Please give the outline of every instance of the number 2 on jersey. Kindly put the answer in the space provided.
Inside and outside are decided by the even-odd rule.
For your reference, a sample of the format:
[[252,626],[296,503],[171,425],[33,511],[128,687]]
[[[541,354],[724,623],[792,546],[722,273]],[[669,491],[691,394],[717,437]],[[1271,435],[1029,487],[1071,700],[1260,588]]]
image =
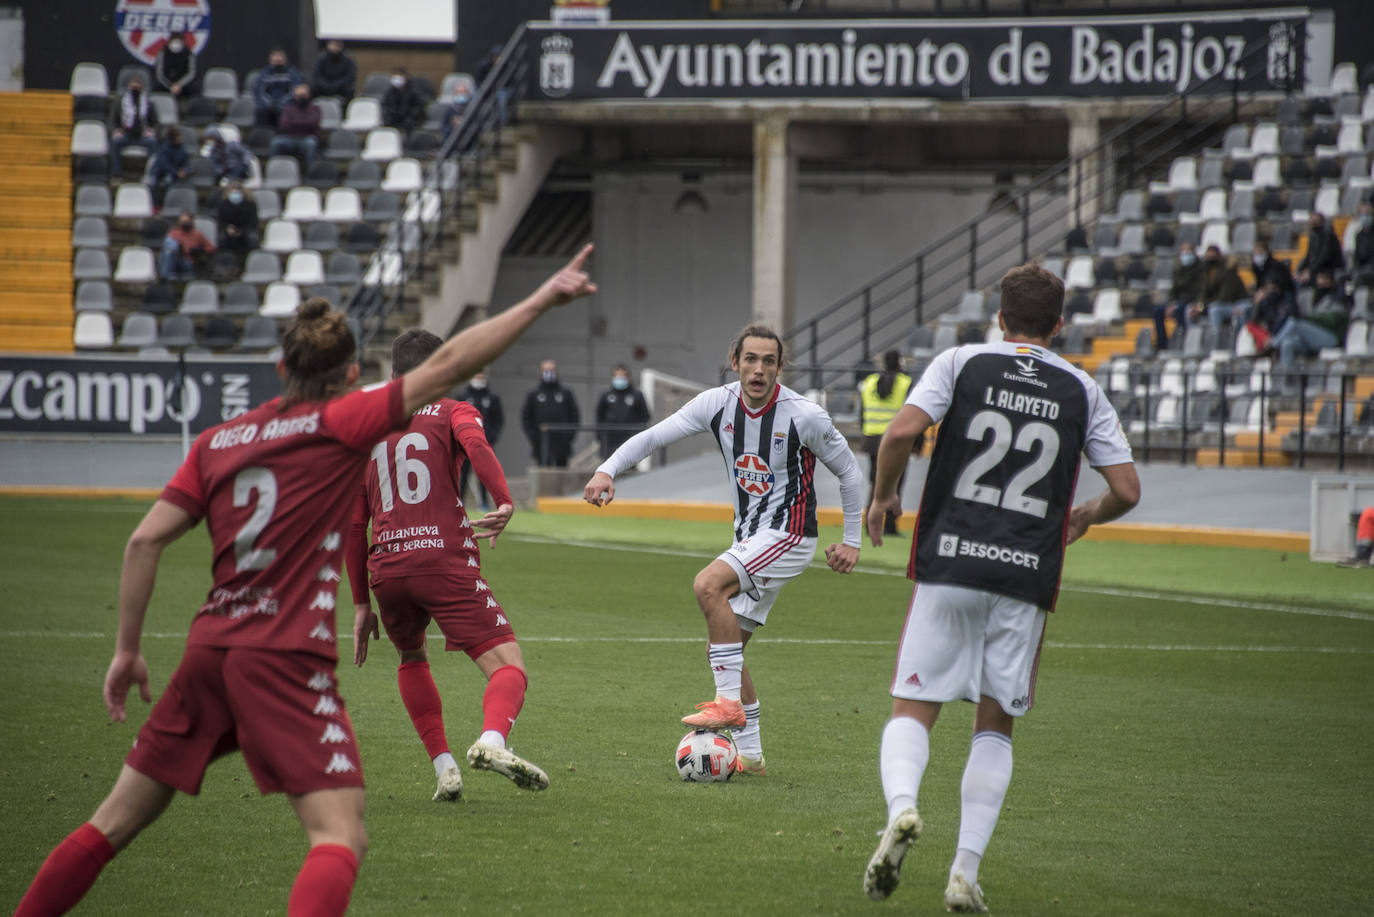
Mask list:
[[234,542],[237,571],[262,570],[269,566],[276,558],[276,549],[256,546],[255,542],[272,518],[278,494],[277,482],[270,469],[262,467],[250,467],[240,470],[234,478],[232,499],[235,507],[247,507],[255,491],[258,496],[252,514],[235,536]]
[[[409,453],[412,448],[416,451],[427,451],[430,443],[422,433],[408,433],[400,438],[395,447],[395,460],[396,474],[395,491],[404,503],[414,505],[423,502],[430,493],[431,481],[429,469],[420,459],[411,457]],[[380,500],[383,511],[391,512],[395,503],[386,442],[382,441],[374,446],[371,456],[377,467]]]
[[[1060,448],[1059,436],[1053,427],[1040,421],[1027,422],[1013,438],[1012,422],[1004,415],[994,410],[982,410],[971,418],[966,435],[969,440],[982,442],[990,431],[993,435],[991,443],[969,461],[957,480],[953,493],[956,498],[982,503],[1043,518],[1048,510],[1048,501],[1026,495],[1026,491],[1040,480],[1052,469]],[[1038,456],[1008,481],[1005,491],[997,487],[979,483],[979,479],[1001,463],[1013,447],[1020,452],[1030,453],[1037,442],[1042,446]]]

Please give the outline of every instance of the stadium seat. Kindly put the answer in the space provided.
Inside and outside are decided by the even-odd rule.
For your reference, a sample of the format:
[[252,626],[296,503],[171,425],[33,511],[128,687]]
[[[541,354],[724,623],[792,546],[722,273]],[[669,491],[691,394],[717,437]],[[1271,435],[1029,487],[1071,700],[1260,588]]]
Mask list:
[[70,148],[71,154],[75,156],[101,156],[108,155],[109,150],[107,133],[105,124],[101,121],[85,120],[76,123],[73,127],[71,135]]
[[281,264],[278,255],[270,251],[254,250],[249,253],[245,261],[245,267],[241,278],[244,283],[263,285],[279,280],[281,275]]
[[401,253],[394,251],[378,251],[375,257],[370,261],[361,281],[364,286],[391,286],[399,282],[402,276],[403,263]]
[[358,257],[350,252],[337,251],[330,254],[325,275],[325,282],[342,287],[351,287],[361,278],[361,267]]
[[280,218],[297,222],[321,220],[323,211],[321,193],[317,188],[306,186],[292,188],[287,194]]
[[342,223],[352,222],[363,218],[362,211],[361,196],[356,189],[345,187],[336,187],[330,189],[325,196],[323,210],[320,218],[329,222]]
[[1217,246],[1223,254],[1229,254],[1231,248],[1229,230],[1229,224],[1223,220],[1208,223],[1204,226],[1198,246],[1199,250],[1204,250],[1213,245]]
[[363,132],[369,131],[381,125],[381,107],[377,99],[363,96],[352,99],[347,106],[344,120],[341,127],[344,131]]
[[282,209],[280,195],[276,189],[261,188],[253,191],[253,201],[257,204],[259,220],[265,222],[279,217]]
[[1252,188],[1241,188],[1232,191],[1229,202],[1228,210],[1225,217],[1234,220],[1251,220],[1255,219],[1254,192]]
[[362,219],[372,223],[385,223],[390,222],[398,218],[400,213],[400,196],[390,191],[375,191],[367,197],[365,208],[362,215]]
[[273,156],[268,160],[262,183],[266,187],[279,190],[284,190],[296,187],[301,184],[300,166],[298,161],[292,156]]
[[261,239],[261,248],[267,252],[288,253],[300,249],[302,245],[301,231],[296,223],[282,219],[275,219],[267,223]]
[[112,207],[109,188],[105,184],[85,183],[77,187],[74,205],[74,214],[79,217],[88,216],[109,217],[112,212]]
[[304,180],[306,184],[323,192],[335,187],[339,184],[341,178],[338,167],[333,160],[322,157],[316,159],[306,171]]
[[232,320],[222,316],[213,316],[208,319],[200,336],[200,345],[213,350],[221,350],[234,346],[238,336],[235,324]]
[[103,280],[83,280],[78,284],[75,296],[74,307],[76,312],[108,312],[112,310],[113,299],[110,284]]
[[143,220],[153,215],[153,203],[151,194],[147,186],[141,183],[125,183],[116,190],[112,217],[123,220]]
[[229,103],[225,117],[227,122],[243,130],[251,129],[256,124],[256,108],[254,100],[250,97],[246,98],[239,97],[234,99]]
[[345,251],[357,254],[367,254],[373,251],[379,246],[381,241],[379,233],[368,222],[360,221],[351,225],[344,234],[342,247]]
[[245,321],[243,334],[238,343],[238,348],[242,350],[266,350],[279,346],[279,340],[276,323],[272,318],[258,315],[248,317]]
[[442,200],[438,191],[432,188],[410,193],[407,197],[405,211],[402,218],[404,222],[410,223],[421,222],[427,225],[434,223],[440,217]]
[[1234,124],[1228,127],[1224,135],[1221,148],[1223,153],[1230,157],[1248,156],[1250,152],[1250,128],[1243,124]]
[[156,317],[145,312],[134,312],[125,317],[117,343],[120,348],[138,348],[156,345],[158,338],[158,330]]
[[445,117],[449,108],[449,104],[443,101],[436,101],[429,104],[426,110],[426,119],[422,126],[425,131],[442,131]]
[[1177,157],[1171,165],[1168,177],[1168,187],[1170,191],[1193,190],[1198,189],[1197,174],[1197,160],[1193,157]]
[[335,130],[330,134],[324,150],[324,156],[332,160],[352,160],[358,157],[361,151],[361,145],[356,134],[343,130]]
[[158,281],[147,285],[143,290],[140,308],[143,311],[155,314],[164,314],[175,311],[176,305],[175,292],[170,282]]
[[1122,312],[1120,291],[1116,289],[1104,289],[1098,291],[1093,302],[1092,318],[1099,323],[1108,323],[1121,321],[1124,317]]
[[316,297],[325,299],[336,306],[341,303],[341,292],[338,287],[327,284],[318,284],[307,289],[304,294],[306,298],[312,298]]
[[402,156],[402,145],[401,134],[397,129],[388,127],[378,127],[368,132],[361,154],[362,159],[373,162],[389,162]]
[[104,249],[92,249],[80,249],[75,253],[73,261],[73,280],[109,280],[111,273],[108,252]]
[[303,286],[325,283],[324,263],[323,258],[319,252],[307,249],[303,249],[292,253],[288,258],[283,276],[283,282]]
[[113,278],[115,283],[134,284],[144,284],[154,282],[157,278],[155,259],[152,251],[144,246],[132,245],[124,248],[120,254]]
[[231,102],[239,96],[237,73],[233,69],[222,67],[212,67],[206,70],[202,87],[202,93],[206,98],[218,101]]
[[1340,215],[1340,187],[1335,185],[1325,185],[1318,189],[1314,201],[1314,209],[1329,219]]
[[91,216],[84,216],[76,219],[73,224],[71,242],[73,248],[107,248],[109,244],[108,227],[104,218]]
[[190,316],[181,314],[171,314],[163,317],[158,336],[158,345],[173,350],[191,348],[197,345],[194,321]]
[[1171,288],[1173,283],[1174,263],[1172,256],[1157,256],[1151,271],[1150,286],[1157,290],[1167,290]]
[[195,228],[201,232],[212,243],[218,246],[220,241],[219,239],[217,222],[214,217],[202,216],[196,216],[194,219]]
[[1241,220],[1232,224],[1230,242],[1232,251],[1236,253],[1237,257],[1246,257],[1246,253],[1252,249],[1258,237],[1255,222],[1248,220]]
[[161,210],[170,218],[174,218],[182,212],[188,211],[194,214],[198,208],[198,197],[195,189],[184,185],[174,185],[165,193]]
[[1094,285],[1092,259],[1087,256],[1076,256],[1070,260],[1066,269],[1065,284],[1067,289],[1090,288]]
[[293,315],[301,302],[299,290],[295,285],[283,282],[276,282],[268,285],[264,294],[262,304],[259,311],[259,315],[271,317],[288,317]]
[[[254,314],[258,311],[260,303],[256,288],[250,282],[240,281],[229,285],[225,292],[220,311],[227,315],[239,315]],[[277,279],[280,274],[279,270],[273,275],[272,280]],[[273,257],[275,265],[275,257],[269,253],[261,253]]]
[[1331,95],[1339,95],[1347,93],[1355,93],[1359,92],[1358,79],[1358,72],[1355,62],[1342,62],[1335,65],[1332,72],[1330,85],[1328,90]]
[[402,193],[419,190],[423,184],[423,171],[420,163],[416,160],[408,158],[401,158],[393,161],[387,166],[386,176],[380,185],[380,190]]
[[1298,124],[1301,118],[1301,106],[1298,98],[1290,95],[1280,100],[1275,120],[1282,126]]
[[1198,218],[1202,222],[1207,222],[1227,219],[1228,215],[1227,200],[1227,191],[1220,188],[1214,188],[1204,192],[1202,196]]
[[1225,183],[1224,170],[1225,164],[1221,158],[1209,157],[1203,160],[1199,174],[1198,185],[1201,190],[1213,189],[1223,187]]
[[105,310],[76,313],[73,331],[73,346],[77,349],[108,349],[114,346],[114,333],[110,315]]
[[207,281],[191,281],[184,289],[180,306],[180,311],[185,314],[213,314],[219,312],[219,295],[216,285]]
[[189,175],[187,179],[194,188],[214,188],[218,183],[213,162],[205,157],[193,156],[187,164]]
[[103,64],[91,62],[82,62],[75,65],[72,71],[69,83],[69,93],[74,96],[90,96],[104,98],[110,94],[107,72]]
[[406,139],[403,150],[404,154],[413,158],[422,159],[431,159],[439,149],[442,142],[439,134],[428,130],[415,130]]
[[215,122],[219,114],[216,104],[213,100],[202,97],[196,97],[187,101],[182,116],[182,123],[200,127],[205,127]]
[[351,163],[343,183],[346,187],[350,187],[360,191],[372,191],[378,188],[381,182],[381,170],[378,163],[355,158]]
[[303,243],[305,248],[324,253],[332,252],[338,249],[340,245],[339,233],[336,224],[322,221],[310,224],[305,233]]
[[325,131],[333,131],[341,127],[343,114],[343,106],[338,98],[325,96],[315,99],[315,103],[320,112],[320,130]]
[[390,73],[385,71],[371,71],[365,77],[359,95],[378,100],[383,98],[390,87]]
[[1279,157],[1275,156],[1267,156],[1258,159],[1255,163],[1252,183],[1257,188],[1283,188],[1284,182],[1281,173]]

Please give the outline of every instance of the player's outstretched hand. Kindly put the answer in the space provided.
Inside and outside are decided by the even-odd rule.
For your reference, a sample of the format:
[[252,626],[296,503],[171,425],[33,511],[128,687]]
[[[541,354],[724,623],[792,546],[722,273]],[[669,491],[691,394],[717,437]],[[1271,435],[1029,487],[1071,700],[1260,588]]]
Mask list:
[[136,683],[139,687],[139,696],[146,703],[151,701],[148,668],[141,653],[116,650],[106,675],[103,693],[110,719],[115,722],[124,722],[126,718],[126,701],[129,690]]
[[584,269],[585,262],[594,250],[594,245],[589,243],[561,269],[545,281],[535,293],[535,298],[541,303],[551,307],[562,306],[578,298],[597,293],[597,286],[590,278]]
[[496,542],[496,537],[503,531],[513,514],[515,508],[510,504],[501,504],[494,510],[487,513],[481,518],[472,522],[474,528],[485,530],[483,534],[489,538],[489,547],[494,549]]
[[866,526],[872,545],[878,547],[882,545],[883,537],[884,522],[887,516],[891,515],[895,518],[900,517],[902,513],[899,496],[895,494],[886,500],[881,500],[875,497],[868,509],[866,519]]
[[584,488],[584,501],[599,507],[608,505],[614,500],[615,488],[613,479],[603,472],[596,472]]
[[380,635],[377,616],[368,604],[355,604],[354,639],[354,662],[356,667],[361,667],[367,659],[369,639],[379,639]]
[[847,574],[853,571],[858,561],[859,555],[859,548],[840,543],[828,546],[825,553],[828,566],[837,573]]

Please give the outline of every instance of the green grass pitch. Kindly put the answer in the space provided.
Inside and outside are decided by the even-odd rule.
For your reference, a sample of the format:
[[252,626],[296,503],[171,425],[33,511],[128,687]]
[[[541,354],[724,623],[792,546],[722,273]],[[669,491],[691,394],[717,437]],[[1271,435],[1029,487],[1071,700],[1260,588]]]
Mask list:
[[[859,884],[885,813],[877,775],[877,741],[889,708],[888,679],[911,585],[899,576],[908,542],[863,551],[860,572],[844,578],[817,567],[790,586],[746,655],[761,692],[768,777],[713,785],[681,784],[671,761],[683,714],[712,693],[690,578],[729,536],[725,525],[616,520],[613,506],[599,519],[521,514],[483,564],[521,639],[532,684],[511,745],[550,772],[548,792],[524,793],[494,774],[466,771],[462,803],[432,804],[433,771],[396,695],[393,652],[383,640],[362,670],[341,666],[341,684],[362,744],[371,850],[357,881],[351,914],[863,914],[937,912],[958,828],[958,787],[971,723],[971,705],[951,705],[936,728],[920,805],[928,830],[907,859],[900,888],[885,905],[868,902]],[[980,875],[993,913],[1059,915],[1368,913],[1374,900],[1374,755],[1366,706],[1374,680],[1374,571],[1340,570],[1269,552],[1088,542],[1071,549],[1059,611],[1050,619],[1034,710],[1017,728],[1013,785]],[[4,557],[0,738],[0,912],[13,907],[50,848],[90,814],[109,788],[147,707],[131,699],[129,725],[108,724],[99,691],[113,645],[116,585],[124,541],[147,505],[136,501],[0,498],[0,556]],[[211,766],[200,798],[182,798],[108,868],[76,914],[211,915],[281,914],[306,844],[284,799],[260,796],[235,755]],[[146,629],[145,650],[158,692],[179,659],[189,618],[208,588],[208,545],[201,527],[166,552]],[[481,679],[473,665],[430,644],[453,750],[460,756],[480,730]],[[340,601],[341,632],[351,630],[351,603]]]

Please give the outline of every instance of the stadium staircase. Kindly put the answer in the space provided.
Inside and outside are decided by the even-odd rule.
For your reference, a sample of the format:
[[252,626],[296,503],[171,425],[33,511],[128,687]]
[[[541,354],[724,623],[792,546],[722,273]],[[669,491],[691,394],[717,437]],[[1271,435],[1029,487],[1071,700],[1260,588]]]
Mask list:
[[19,93],[0,93],[0,186],[0,349],[19,351],[70,351],[72,343],[73,299],[71,231],[71,203],[72,187],[69,145],[72,128],[72,97],[66,93],[28,91]]

